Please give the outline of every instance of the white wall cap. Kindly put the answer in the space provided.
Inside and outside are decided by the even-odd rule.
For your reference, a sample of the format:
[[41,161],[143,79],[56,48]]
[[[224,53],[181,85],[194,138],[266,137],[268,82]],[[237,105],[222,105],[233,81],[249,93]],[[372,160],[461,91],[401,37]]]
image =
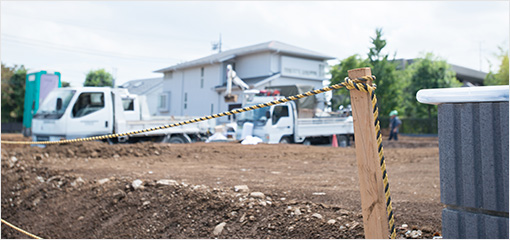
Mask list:
[[480,102],[496,102],[509,101],[509,91],[510,89],[508,85],[501,86],[487,86],[469,87],[451,88],[431,89],[427,89],[419,90],[416,95],[416,99],[421,103],[430,104],[436,105],[444,103],[457,103]]

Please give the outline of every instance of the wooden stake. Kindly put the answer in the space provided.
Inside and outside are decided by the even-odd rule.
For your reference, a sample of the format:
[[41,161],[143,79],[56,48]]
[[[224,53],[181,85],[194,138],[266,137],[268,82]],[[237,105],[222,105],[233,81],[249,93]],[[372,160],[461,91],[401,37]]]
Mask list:
[[[387,216],[382,175],[380,167],[374,122],[372,101],[368,93],[362,92],[354,89],[350,91],[355,137],[356,156],[358,168],[358,173],[360,186],[361,200],[364,228],[365,238],[370,239],[387,239],[389,234],[388,225],[388,216]],[[353,79],[364,76],[371,76],[371,68],[360,68],[347,71],[349,78]],[[373,82],[367,82],[370,86]]]

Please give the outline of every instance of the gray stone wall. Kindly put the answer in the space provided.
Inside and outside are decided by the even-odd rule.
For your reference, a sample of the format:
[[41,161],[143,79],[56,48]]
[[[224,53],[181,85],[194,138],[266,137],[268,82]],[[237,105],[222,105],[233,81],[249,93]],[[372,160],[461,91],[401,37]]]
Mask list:
[[447,206],[443,211],[443,238],[509,238],[509,232],[508,226],[509,198],[508,192],[509,186],[509,107],[508,102],[490,102],[486,103],[442,104],[438,105],[438,124],[440,163],[441,201]]

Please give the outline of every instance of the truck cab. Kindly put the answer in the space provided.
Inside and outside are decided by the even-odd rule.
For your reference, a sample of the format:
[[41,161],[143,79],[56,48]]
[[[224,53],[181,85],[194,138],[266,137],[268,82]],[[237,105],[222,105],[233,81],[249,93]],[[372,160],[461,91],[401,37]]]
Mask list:
[[251,111],[240,113],[237,118],[237,132],[236,139],[242,139],[246,136],[242,136],[244,129],[250,129],[248,134],[262,139],[264,143],[278,143],[282,142],[287,143],[292,142],[291,138],[294,132],[294,126],[295,116],[293,113],[292,101],[291,103],[280,104],[279,105],[262,108]]
[[[351,139],[354,133],[352,117],[333,117],[335,116],[318,117],[313,114],[309,118],[299,117],[297,105],[295,101],[291,101],[279,104],[240,113],[237,117],[236,121],[237,125],[237,131],[236,138],[241,140],[249,135],[260,138],[265,143],[302,143],[308,145],[314,143],[329,143],[334,140],[333,135],[335,135],[339,146],[348,146]],[[280,99],[285,97],[279,95],[278,90],[252,90],[244,92],[243,107],[247,107]]]
[[112,111],[113,107],[112,95],[110,88],[87,87],[78,89],[74,88],[62,88],[53,90],[45,99],[34,116],[32,122],[33,139],[36,141],[54,141],[64,139],[93,136],[112,133],[114,124]]
[[[249,128],[250,129],[248,134],[262,139],[264,143],[277,143],[282,142],[289,143],[293,141],[292,137],[294,133],[295,122],[297,117],[295,104],[294,101],[257,109],[241,113],[236,117],[237,127],[237,140],[242,138],[243,129]],[[271,96],[267,96],[267,92],[256,91],[245,91],[245,98],[242,106],[250,106],[268,102],[280,99],[282,96],[277,95],[270,93]]]

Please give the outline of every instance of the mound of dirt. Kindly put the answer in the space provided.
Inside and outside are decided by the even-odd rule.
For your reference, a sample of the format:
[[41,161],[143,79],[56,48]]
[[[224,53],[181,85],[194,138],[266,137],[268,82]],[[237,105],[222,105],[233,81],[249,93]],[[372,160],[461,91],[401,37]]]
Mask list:
[[[200,143],[179,145],[147,143],[110,145],[98,141],[64,145],[50,145],[45,148],[14,145],[2,145],[2,218],[32,233],[44,238],[257,238],[364,238],[363,225],[359,199],[356,162],[353,148],[340,148],[294,145],[268,145],[244,146],[234,143]],[[422,232],[417,238],[431,238],[440,231],[441,225],[439,194],[438,155],[436,148],[422,148],[388,147],[386,154],[399,238],[411,237],[408,233],[414,230]],[[28,237],[2,225],[2,238],[26,238]]]

